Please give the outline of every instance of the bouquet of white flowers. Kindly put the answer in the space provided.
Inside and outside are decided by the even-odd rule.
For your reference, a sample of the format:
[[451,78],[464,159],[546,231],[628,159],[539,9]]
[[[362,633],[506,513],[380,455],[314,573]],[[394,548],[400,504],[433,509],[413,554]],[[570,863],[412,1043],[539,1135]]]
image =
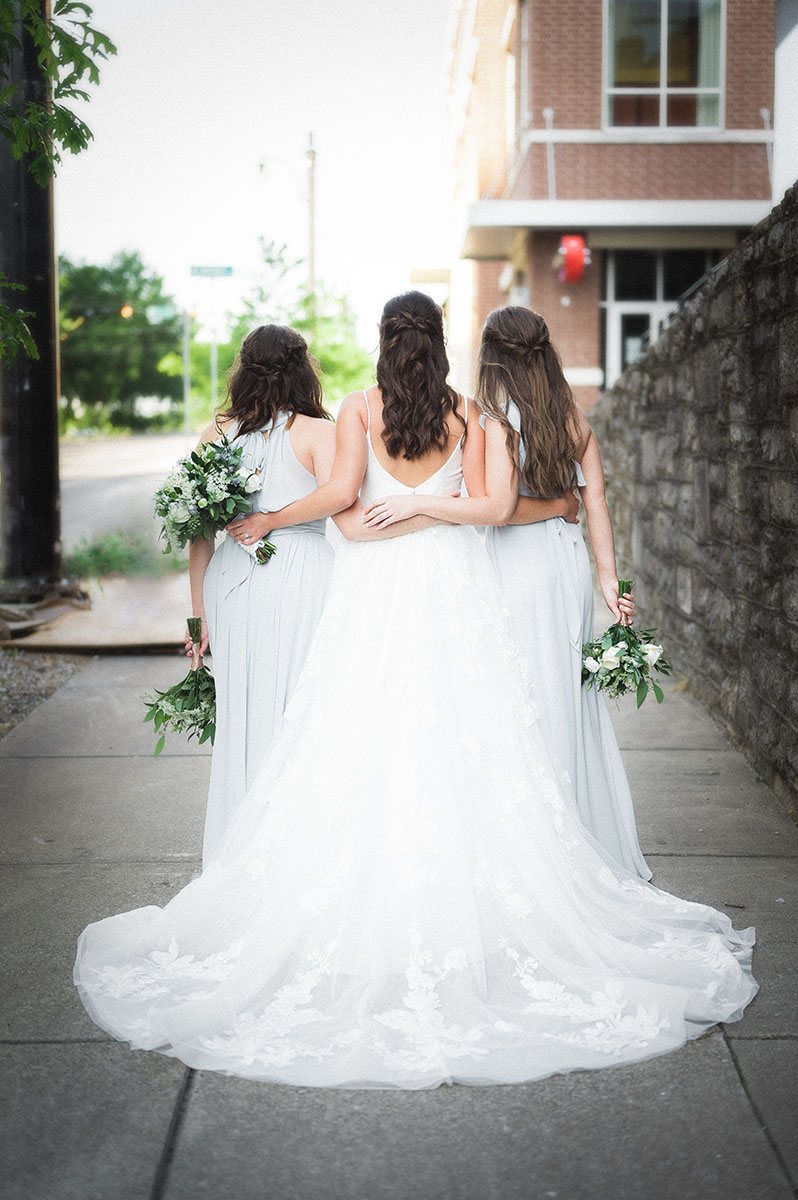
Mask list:
[[[206,442],[178,463],[155,496],[155,515],[162,519],[161,535],[165,541],[165,553],[180,548],[199,537],[210,538],[240,517],[251,512],[250,496],[262,486],[259,474],[241,465],[243,447],[234,447],[223,435],[218,442]],[[264,539],[252,547],[238,543],[261,563],[266,563],[275,551],[273,544]]]
[[156,757],[163,749],[167,727],[176,732],[187,732],[189,739],[197,735],[200,745],[208,740],[213,744],[215,733],[216,711],[215,683],[211,672],[204,666],[199,653],[199,646],[201,639],[201,618],[191,617],[187,621],[190,636],[195,647],[190,671],[181,682],[162,692],[156,689],[156,695],[141,697],[148,709],[143,721],[153,721],[156,734],[160,734],[154,752]]
[[[622,624],[614,624],[600,637],[583,645],[582,683],[589,689],[595,686],[613,699],[635,690],[638,708],[643,704],[650,686],[659,704],[664,700],[664,693],[652,677],[653,669],[665,675],[671,674],[671,665],[662,657],[663,647],[654,641],[654,630],[638,630]],[[619,595],[633,591],[632,580],[619,580]]]

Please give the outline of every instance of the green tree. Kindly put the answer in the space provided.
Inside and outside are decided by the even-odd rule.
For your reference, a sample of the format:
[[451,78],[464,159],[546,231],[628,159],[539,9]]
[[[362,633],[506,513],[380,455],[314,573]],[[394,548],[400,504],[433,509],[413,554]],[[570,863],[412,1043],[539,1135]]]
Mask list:
[[[72,101],[89,99],[85,86],[99,82],[99,62],[117,53],[111,39],[91,26],[92,9],[78,0],[55,0],[51,16],[40,0],[0,0],[0,136],[9,142],[14,160],[23,159],[37,183],[45,188],[60,164],[62,150],[78,154],[93,139],[88,125],[68,107]],[[0,361],[12,361],[21,348],[32,358],[39,357],[27,323],[32,314],[23,307],[0,303]],[[19,22],[36,50],[36,65],[42,88],[37,98],[12,75],[13,56],[23,53],[17,31]],[[21,290],[21,286],[0,271],[0,291]]]
[[[290,325],[302,333],[319,363],[326,405],[335,410],[345,395],[374,377],[374,365],[371,357],[358,342],[355,317],[346,298],[320,285],[313,296],[308,295],[303,275],[304,264],[302,259],[292,257],[286,246],[260,238],[261,262],[250,293],[237,313],[228,315],[231,327],[229,340],[219,347],[220,376],[231,364],[243,338],[258,325],[269,323]],[[205,417],[210,418],[210,402],[208,398],[201,410]],[[210,396],[209,376],[206,390],[202,394]]]
[[[173,369],[174,356],[180,352],[181,320],[172,298],[164,293],[162,278],[147,268],[137,252],[121,252],[106,265],[76,264],[65,258],[60,261],[60,322],[62,425],[75,422],[124,428],[173,423],[182,398],[182,382]],[[161,414],[156,417],[142,410],[141,399],[147,397],[164,401]]]
[[326,407],[336,410],[345,396],[356,388],[366,386],[374,377],[375,369],[373,359],[358,341],[355,316],[346,297],[334,293],[321,286],[312,298],[306,294],[300,298],[296,311],[290,323],[303,334],[320,365]]

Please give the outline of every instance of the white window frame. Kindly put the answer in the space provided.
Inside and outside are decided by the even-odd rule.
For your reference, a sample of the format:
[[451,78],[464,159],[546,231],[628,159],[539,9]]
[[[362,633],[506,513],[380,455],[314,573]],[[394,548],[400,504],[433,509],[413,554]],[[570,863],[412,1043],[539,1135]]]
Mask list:
[[[656,255],[656,297],[649,300],[626,300],[620,301],[615,299],[615,257],[616,251],[632,247],[617,246],[606,250],[606,297],[599,303],[605,312],[606,319],[605,332],[605,387],[611,388],[623,370],[621,336],[622,317],[627,314],[647,316],[649,321],[648,336],[648,345],[653,344],[679,306],[676,299],[664,300],[664,254],[671,249],[677,250],[682,247],[675,246],[664,249],[651,247],[651,252]],[[711,248],[689,246],[684,249],[702,249],[705,254],[705,269],[710,270],[709,256],[712,252]],[[640,250],[649,248],[641,246]]]
[[[667,7],[670,0],[660,0],[660,83],[658,88],[645,89],[633,88],[616,88],[611,86],[610,65],[610,24],[609,11],[612,0],[603,0],[602,69],[603,82],[602,91],[602,128],[606,131],[634,130],[637,140],[647,140],[647,135],[660,135],[663,129],[673,130],[718,132],[725,129],[726,114],[727,0],[719,0],[720,9],[719,83],[717,88],[668,88],[667,83]],[[678,95],[703,96],[718,96],[718,124],[688,126],[667,124],[667,102],[669,97]],[[635,125],[612,125],[611,120],[611,97],[618,95],[638,95],[658,96],[659,106],[659,123],[653,126]],[[654,136],[650,140],[659,140]]]

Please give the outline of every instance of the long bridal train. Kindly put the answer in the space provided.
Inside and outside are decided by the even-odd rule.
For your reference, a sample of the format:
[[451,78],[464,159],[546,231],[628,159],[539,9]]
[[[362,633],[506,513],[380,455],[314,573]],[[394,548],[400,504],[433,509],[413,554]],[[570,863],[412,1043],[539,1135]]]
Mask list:
[[81,937],[74,977],[88,1011],[99,1025],[132,1045],[176,1056],[191,1066],[297,1085],[420,1088],[453,1081],[480,1084],[533,1080],[556,1072],[635,1061],[674,1049],[715,1022],[737,1020],[757,989],[749,970],[754,931],[734,932],[727,917],[704,905],[681,901],[610,865],[577,822],[554,777],[510,647],[487,555],[472,528],[439,527],[386,542],[344,545],[337,556],[331,596],[276,745],[212,864],[166,906],[140,909],[91,924]]

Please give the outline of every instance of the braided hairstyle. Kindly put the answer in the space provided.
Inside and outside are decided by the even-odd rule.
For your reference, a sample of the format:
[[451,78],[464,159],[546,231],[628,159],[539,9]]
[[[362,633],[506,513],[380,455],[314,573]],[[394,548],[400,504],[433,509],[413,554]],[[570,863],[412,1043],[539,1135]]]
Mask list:
[[322,389],[315,363],[309,353],[307,343],[298,332],[288,327],[270,324],[258,327],[248,334],[230,371],[227,386],[227,406],[218,416],[238,420],[238,436],[261,429],[281,411],[321,418],[332,419],[322,404]]
[[380,351],[376,369],[377,381],[382,393],[384,426],[382,437],[388,454],[393,458],[401,456],[410,461],[420,458],[434,448],[446,449],[450,433],[447,417],[453,413],[466,431],[465,421],[457,411],[457,393],[446,383],[449,367],[444,340],[442,310],[430,297],[418,291],[408,291],[385,304],[380,323]]
[[574,462],[576,409],[571,390],[564,377],[559,356],[550,339],[548,327],[541,316],[524,307],[510,306],[490,312],[484,327],[479,354],[479,372],[476,396],[483,411],[500,421],[506,432],[508,451],[518,466],[513,429],[506,415],[508,401],[514,402],[519,409],[521,421],[521,438],[525,451],[525,460],[520,475],[532,496],[554,498],[575,487],[576,479]]

